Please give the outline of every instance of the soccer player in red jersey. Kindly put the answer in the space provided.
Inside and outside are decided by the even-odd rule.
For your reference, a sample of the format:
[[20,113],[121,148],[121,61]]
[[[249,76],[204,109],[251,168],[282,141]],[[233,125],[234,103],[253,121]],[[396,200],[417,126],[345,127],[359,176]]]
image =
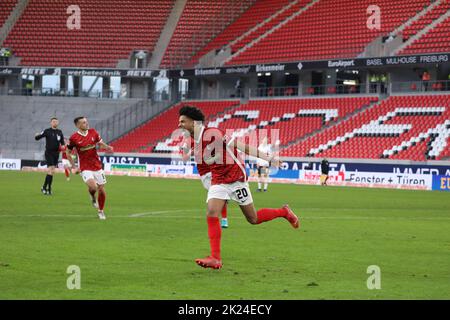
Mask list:
[[205,268],[221,269],[222,265],[221,254],[221,229],[218,217],[227,200],[233,200],[237,202],[248,222],[252,224],[258,224],[281,217],[286,219],[294,229],[299,227],[299,219],[287,205],[277,209],[265,208],[256,211],[248,183],[244,165],[238,156],[238,149],[248,155],[256,156],[278,167],[280,163],[279,159],[271,155],[258,153],[256,148],[225,136],[222,130],[215,128],[209,128],[203,125],[205,118],[201,110],[190,106],[183,106],[179,112],[179,128],[187,130],[195,141],[194,153],[197,163],[205,163],[210,165],[212,176],[212,184],[208,191],[207,202],[207,221],[211,252],[210,256],[202,259],[196,259],[196,263]]
[[[201,181],[204,188],[208,191],[211,186],[211,177],[212,179],[211,169],[209,165],[203,162],[203,163],[199,162],[201,163],[197,163],[197,170],[200,176]],[[194,151],[194,141],[195,140],[191,139],[191,145],[190,149],[185,143],[180,149],[183,161],[189,160],[193,149]],[[221,228],[229,228],[227,216],[227,203],[224,204],[221,214],[222,219],[221,224]]]
[[[102,165],[96,149],[97,144],[102,148],[111,153],[113,152],[113,148],[105,143],[103,141],[98,133],[95,129],[89,127],[86,117],[78,117],[74,119],[74,123],[78,130],[70,138],[66,153],[69,160],[76,173],[81,172],[82,179],[87,184],[93,206],[98,209],[98,215],[101,220],[105,220],[104,208],[106,197],[104,186],[106,183],[106,178],[102,169]],[[76,168],[68,150],[77,149],[79,168]],[[98,190],[98,199],[96,199],[96,194]]]

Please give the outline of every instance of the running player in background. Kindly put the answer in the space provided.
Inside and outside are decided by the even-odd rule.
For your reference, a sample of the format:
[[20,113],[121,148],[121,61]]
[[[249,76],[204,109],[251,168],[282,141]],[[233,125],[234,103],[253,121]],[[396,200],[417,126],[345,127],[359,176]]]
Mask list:
[[[200,179],[204,188],[208,191],[211,185],[211,170],[208,164],[204,163],[198,163],[197,166],[197,170],[200,176]],[[189,147],[187,143],[183,144],[180,149],[182,156],[183,161],[189,160],[192,154],[192,150],[194,149],[194,144],[195,144],[193,139],[191,139],[191,146]],[[223,208],[221,214],[222,219],[221,220],[221,228],[228,228],[229,226],[227,218],[227,208],[228,206],[226,202]]]
[[[78,117],[74,119],[74,123],[78,130],[70,137],[66,152],[68,160],[69,160],[75,173],[81,172],[82,179],[87,184],[93,207],[98,208],[98,215],[101,220],[105,220],[104,208],[106,197],[106,193],[104,187],[106,183],[106,178],[102,168],[102,164],[98,155],[96,148],[97,145],[111,153],[113,152],[113,148],[105,143],[103,141],[96,130],[89,127],[86,117]],[[78,156],[79,168],[76,167],[68,150],[76,149]],[[96,194],[98,190],[98,197],[96,200]]]
[[[67,149],[68,140],[66,140],[66,145],[61,146],[60,149],[62,156],[62,162],[66,178],[67,181],[70,181],[70,175],[72,167],[72,166],[69,160],[68,160],[66,151]],[[70,155],[74,161],[75,162],[76,153],[76,149],[74,147],[70,153]]]
[[210,165],[212,177],[211,186],[208,191],[207,202],[207,214],[208,234],[210,242],[211,253],[208,257],[201,259],[196,259],[196,263],[200,266],[206,268],[220,269],[222,265],[221,254],[221,230],[219,216],[227,200],[233,200],[237,202],[248,222],[252,224],[258,224],[278,218],[285,218],[293,228],[299,228],[299,219],[287,204],[280,208],[264,208],[257,211],[254,206],[250,189],[248,185],[246,172],[242,161],[237,158],[238,149],[248,155],[256,156],[267,161],[276,167],[280,167],[280,160],[275,156],[258,153],[256,148],[242,142],[228,137],[219,129],[206,127],[203,123],[205,118],[201,110],[190,106],[183,106],[179,112],[179,128],[187,130],[195,141],[194,153],[196,160],[201,163],[205,162]]
[[[270,165],[268,161],[259,158],[257,159],[257,163],[258,179],[257,177],[258,185],[258,192],[262,192],[262,185],[264,185],[264,192],[267,192],[268,184],[269,169]],[[271,145],[267,143],[267,137],[264,137],[264,138],[261,144],[258,148],[258,151],[267,154],[272,154],[272,149]]]

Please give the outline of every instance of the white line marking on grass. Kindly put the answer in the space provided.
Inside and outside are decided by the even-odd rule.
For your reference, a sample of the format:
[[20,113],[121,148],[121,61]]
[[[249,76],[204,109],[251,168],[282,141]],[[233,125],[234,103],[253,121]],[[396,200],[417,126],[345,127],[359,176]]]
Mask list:
[[[393,221],[397,220],[414,221],[420,220],[439,221],[450,221],[450,217],[300,217],[300,220],[373,220],[377,221],[382,220],[388,220]],[[107,219],[119,219],[149,218],[172,219],[204,219],[204,215],[195,216],[179,215],[150,215],[134,217],[130,216],[108,216],[107,214]],[[0,215],[0,218],[67,218],[79,218],[98,219],[96,215],[86,214],[88,215]],[[243,217],[238,217],[239,220]]]
[[[191,209],[186,210],[174,210],[156,211],[152,211],[127,215],[108,216],[106,212],[107,218],[152,218],[150,217],[157,218],[197,218],[196,216],[192,217],[184,215],[180,215],[174,216],[173,213],[193,212],[197,212],[202,210]],[[24,215],[18,214],[14,215],[8,214],[0,214],[0,218],[62,218],[88,218],[90,219],[94,217],[97,218],[97,216],[92,213],[87,213],[84,215],[68,214],[64,215],[58,214],[38,214]],[[200,215],[200,217],[204,217],[204,215]]]
[[197,210],[168,210],[164,211],[153,211],[141,213],[132,214],[127,217],[141,217],[149,215],[154,215],[168,213],[173,213],[186,212],[190,212],[199,211]]

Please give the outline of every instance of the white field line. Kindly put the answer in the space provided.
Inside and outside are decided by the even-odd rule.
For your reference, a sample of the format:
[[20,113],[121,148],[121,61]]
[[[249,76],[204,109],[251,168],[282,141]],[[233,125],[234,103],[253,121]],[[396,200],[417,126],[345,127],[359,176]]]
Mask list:
[[[393,221],[397,220],[410,221],[424,220],[437,221],[450,221],[450,217],[434,217],[424,216],[408,217],[364,216],[307,216],[305,217],[300,215],[300,220],[370,220],[377,221],[382,220],[384,221],[389,220]],[[135,218],[149,218],[172,219],[205,219],[204,213],[192,216],[188,215],[181,215],[179,214],[175,215],[172,213],[190,212],[194,212],[199,210],[175,210],[171,211],[156,211],[127,215],[109,216],[106,213],[107,219],[126,218],[124,219]],[[0,214],[0,218],[78,218],[95,219],[97,215],[90,213],[83,215],[75,215],[71,214],[63,215],[44,215],[37,214],[27,215],[13,215],[9,214],[3,215]]]

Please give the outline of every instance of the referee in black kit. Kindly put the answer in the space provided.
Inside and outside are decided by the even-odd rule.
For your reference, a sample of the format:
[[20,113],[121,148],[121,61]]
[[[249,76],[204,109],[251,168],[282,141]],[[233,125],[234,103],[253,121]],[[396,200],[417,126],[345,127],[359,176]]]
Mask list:
[[47,173],[44,184],[41,190],[42,194],[51,195],[52,193],[52,185],[54,170],[58,163],[60,150],[60,146],[65,145],[63,134],[61,130],[57,129],[59,122],[56,117],[52,117],[50,121],[51,127],[46,129],[40,133],[35,135],[35,140],[37,141],[45,137],[46,139],[45,159],[47,164]]

